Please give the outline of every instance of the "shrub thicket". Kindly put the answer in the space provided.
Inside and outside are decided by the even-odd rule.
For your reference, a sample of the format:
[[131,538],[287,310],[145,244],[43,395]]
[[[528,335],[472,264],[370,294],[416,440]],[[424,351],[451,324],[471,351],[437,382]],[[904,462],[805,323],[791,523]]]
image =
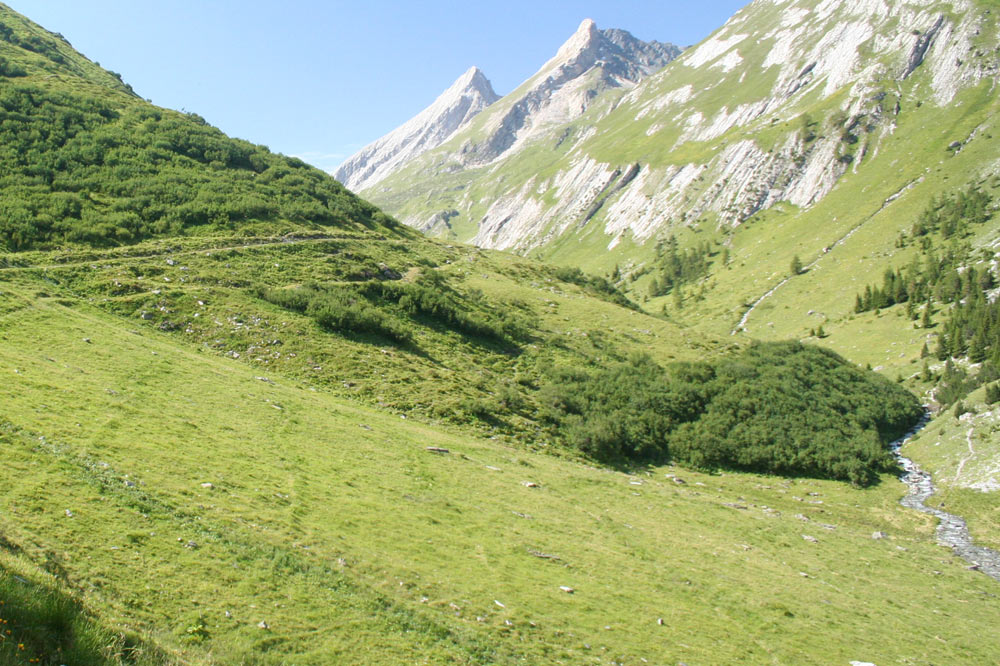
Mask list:
[[755,344],[737,356],[709,363],[676,364],[664,369],[645,357],[635,358],[624,364],[590,373],[577,370],[553,370],[540,395],[544,417],[567,443],[595,458],[610,462],[663,462],[671,460],[700,469],[735,468],[758,472],[843,479],[864,486],[893,465],[886,443],[904,433],[920,416],[922,409],[916,397],[878,374],[856,368],[834,353],[821,348],[790,342]]
[[394,318],[371,304],[349,287],[310,285],[291,289],[264,289],[260,294],[262,298],[278,306],[308,315],[327,331],[345,333],[370,334],[385,338],[401,344],[412,342],[412,333]]
[[589,275],[576,267],[557,267],[553,273],[554,277],[564,282],[575,284],[585,289],[588,293],[601,299],[631,309],[637,310],[638,308],[614,283],[601,276]]
[[405,345],[413,342],[413,332],[418,325],[428,325],[453,331],[471,339],[479,339],[506,344],[513,344],[530,336],[533,323],[507,304],[476,302],[451,288],[436,271],[424,271],[415,282],[385,281],[374,280],[355,284],[322,285],[311,284],[291,289],[266,289],[259,291],[259,296],[275,305],[308,315],[326,330],[345,333],[373,334]]
[[[296,159],[270,153],[266,148],[230,138],[195,115],[161,110],[138,100],[122,98],[114,104],[106,99],[67,90],[52,90],[15,79],[5,82],[0,92],[0,186],[5,194],[0,204],[0,245],[12,250],[43,248],[65,243],[110,245],[135,242],[148,237],[189,233],[195,230],[227,233],[251,222],[281,220],[310,225],[335,226],[395,226],[393,220],[348,192],[332,178]],[[8,63],[5,76],[16,75],[20,70]]]

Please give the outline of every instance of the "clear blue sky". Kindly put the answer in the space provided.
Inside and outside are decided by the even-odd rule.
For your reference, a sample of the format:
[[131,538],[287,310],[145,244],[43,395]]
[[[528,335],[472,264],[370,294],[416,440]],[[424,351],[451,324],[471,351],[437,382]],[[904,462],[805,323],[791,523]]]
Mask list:
[[470,66],[479,65],[501,95],[510,91],[548,60],[586,17],[594,19],[599,28],[620,27],[642,39],[671,42],[684,46],[698,42],[724,23],[747,0],[640,0],[619,2],[604,0],[510,0],[500,3],[448,0],[393,2],[385,0],[169,0],[4,0],[9,6],[52,31],[61,33],[84,55],[121,74],[137,93],[161,106],[198,113],[225,132],[304,159],[328,171],[353,152],[418,113]]

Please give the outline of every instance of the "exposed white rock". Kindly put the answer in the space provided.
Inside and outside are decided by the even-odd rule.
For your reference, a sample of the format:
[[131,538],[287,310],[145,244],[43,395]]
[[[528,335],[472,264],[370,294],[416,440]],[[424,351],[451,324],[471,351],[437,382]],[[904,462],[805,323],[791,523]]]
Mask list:
[[640,119],[651,112],[660,111],[669,107],[687,102],[694,96],[693,86],[687,84],[655,98],[650,102],[644,105],[636,115],[636,120]]
[[[756,212],[784,201],[806,209],[823,199],[849,170],[859,174],[897,128],[897,116],[906,112],[916,89],[920,103],[949,104],[961,90],[983,80],[1000,80],[998,57],[991,49],[976,57],[985,18],[968,0],[756,0],[705,41],[685,53],[676,63],[656,71],[654,64],[636,65],[636,58],[614,60],[624,52],[652,54],[587,20],[552,60],[515,92],[495,104],[456,137],[463,150],[425,161],[428,173],[463,168],[479,200],[447,192],[447,206],[435,211],[434,185],[423,191],[406,184],[430,209],[405,220],[418,226],[454,213],[477,230],[459,238],[487,247],[528,251],[562,235],[600,229],[612,248],[626,236],[640,242],[662,235],[671,227],[709,218],[721,225],[737,225]],[[545,178],[534,175],[539,151],[521,152],[525,146],[551,146],[559,150],[545,166]],[[803,130],[805,109],[815,115],[812,133]],[[619,153],[604,136],[626,138]],[[486,214],[470,220],[471,211],[486,209]],[[586,109],[591,110],[584,125],[577,121]]]
[[632,88],[638,82],[664,66],[680,54],[680,49],[674,45],[638,40],[625,31],[612,29],[600,30],[591,19],[586,19],[552,59],[545,63],[536,74],[484,114],[483,130],[463,145],[459,159],[467,166],[489,164],[518,151],[553,127],[573,121],[584,113],[603,91],[614,88]]
[[417,156],[442,144],[480,112],[499,99],[488,79],[478,67],[471,67],[428,107],[401,126],[362,149],[343,163],[332,175],[350,189],[359,190],[373,186]]
[[725,54],[738,44],[748,38],[749,34],[737,34],[726,37],[722,36],[723,30],[702,43],[695,49],[687,53],[681,61],[690,68],[699,68],[715,60]]
[[729,72],[743,62],[743,58],[739,54],[738,50],[733,49],[724,56],[713,63],[712,67],[717,67],[721,69],[725,72]]

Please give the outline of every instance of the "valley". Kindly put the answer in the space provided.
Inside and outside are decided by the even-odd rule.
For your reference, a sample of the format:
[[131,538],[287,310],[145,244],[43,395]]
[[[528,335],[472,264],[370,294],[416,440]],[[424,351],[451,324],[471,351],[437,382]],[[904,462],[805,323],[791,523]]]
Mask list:
[[[625,472],[594,467],[359,404],[317,384],[207,351],[147,324],[131,322],[25,275],[4,281],[3,372],[17,381],[3,389],[6,505],[0,519],[6,540],[19,548],[2,553],[5,571],[42,586],[67,586],[97,615],[189,660],[243,661],[317,663],[364,652],[379,662],[422,660],[463,662],[637,660],[811,661],[809,654],[876,661],[903,656],[988,660],[997,646],[981,639],[996,620],[995,583],[934,544],[934,520],[899,506],[900,484],[890,475],[864,491],[839,482],[726,473],[707,475],[666,465]],[[720,645],[719,636],[734,622],[755,641]],[[886,639],[884,622],[904,622],[898,643]],[[942,614],[965,618],[943,630]],[[927,641],[913,643],[914,626]]]
[[196,114],[157,107],[50,31],[0,4],[0,637],[0,664],[93,664],[982,664],[999,663],[1000,377],[998,95],[1000,39],[993,2],[756,0],[704,41],[684,49],[585,20],[554,57],[509,95],[498,96],[483,71],[473,66],[423,112],[346,160],[334,178],[305,162],[224,134]]

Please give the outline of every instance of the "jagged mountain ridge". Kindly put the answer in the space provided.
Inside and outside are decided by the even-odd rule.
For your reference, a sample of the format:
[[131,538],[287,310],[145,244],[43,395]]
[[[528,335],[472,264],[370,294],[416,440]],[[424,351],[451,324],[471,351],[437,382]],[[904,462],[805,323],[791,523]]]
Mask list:
[[[976,46],[993,38],[990,14],[969,0],[956,0],[946,6],[918,0],[870,0],[859,2],[757,0],[735,15],[723,28],[621,98],[607,93],[588,114],[534,135],[532,149],[489,161],[469,159],[467,146],[479,145],[473,125],[366,195],[413,226],[486,247],[528,252],[562,238],[601,231],[604,247],[614,248],[625,236],[642,243],[676,226],[702,219],[716,226],[734,226],[781,201],[808,208],[823,199],[847,171],[856,172],[895,131],[897,114],[909,112],[925,100],[941,107],[983,79],[996,76],[997,62],[992,46]],[[450,227],[433,226],[443,211],[450,216]]]
[[478,67],[473,66],[460,77],[428,107],[401,126],[358,151],[333,172],[334,177],[350,189],[358,190],[373,186],[416,156],[440,145],[458,130],[463,127],[476,115],[500,98],[495,92],[490,82]]
[[644,42],[621,30],[599,30],[593,20],[585,19],[574,34],[534,76],[490,110],[463,141],[460,151],[462,163],[466,165],[484,165],[516,152],[549,127],[570,122],[583,114],[600,94],[609,89],[630,88],[680,55],[680,49],[674,45],[657,42]]
[[[601,93],[609,89],[630,89],[642,79],[657,71],[680,54],[681,50],[672,44],[641,41],[622,29],[599,30],[592,20],[586,19],[552,59],[517,89],[502,99],[480,94],[483,104],[472,104],[458,123],[449,121],[455,114],[448,110],[457,105],[456,97],[464,94],[459,84],[475,69],[471,70],[430,107],[394,131],[359,151],[334,172],[336,178],[356,191],[373,188],[381,181],[404,168],[415,159],[459,134],[470,137],[457,149],[466,164],[485,164],[517,151],[540,132],[579,117]],[[447,214],[437,218],[446,224]]]

